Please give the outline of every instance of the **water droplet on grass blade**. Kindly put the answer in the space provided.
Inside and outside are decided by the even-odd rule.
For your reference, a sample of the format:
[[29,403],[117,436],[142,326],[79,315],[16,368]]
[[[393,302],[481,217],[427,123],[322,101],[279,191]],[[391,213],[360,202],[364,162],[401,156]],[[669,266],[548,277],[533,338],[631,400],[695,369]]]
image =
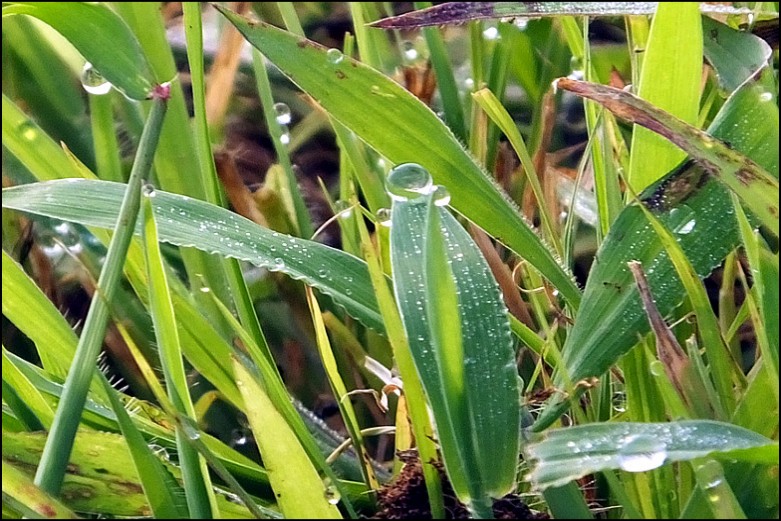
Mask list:
[[81,81],[82,85],[87,92],[94,95],[104,95],[111,91],[112,84],[103,78],[94,68],[91,63],[86,62],[82,70],[81,77]]
[[346,219],[352,216],[352,207],[348,201],[339,200],[334,204],[336,216],[340,219]]
[[414,42],[406,40],[402,42],[402,49],[405,60],[411,62],[417,59],[419,54],[415,46]]
[[343,53],[339,50],[335,48],[332,48],[327,51],[326,55],[329,62],[333,64],[338,64],[343,61],[344,57]]
[[391,198],[400,201],[404,201],[424,195],[429,193],[432,187],[432,179],[428,171],[418,164],[414,163],[407,163],[398,166],[389,172],[386,183],[386,188]]
[[390,227],[392,223],[391,220],[391,211],[387,208],[379,208],[376,213],[376,217],[377,221],[381,226]]
[[618,453],[618,464],[621,469],[630,472],[642,472],[654,469],[660,467],[665,461],[667,457],[666,446],[664,442],[653,437],[644,435],[628,436],[620,447]]
[[274,109],[276,121],[281,125],[288,125],[292,120],[291,111],[289,107],[284,103],[275,103],[273,107]]
[[333,484],[329,478],[323,479],[323,484],[325,488],[324,492],[324,496],[327,501],[332,505],[338,504],[341,499],[341,495],[337,489]]
[[445,206],[449,204],[451,199],[450,195],[448,191],[444,186],[438,185],[433,193],[433,200],[435,205],[440,206]]
[[150,184],[144,184],[142,187],[142,194],[146,197],[155,197],[156,195],[156,191],[154,186]]

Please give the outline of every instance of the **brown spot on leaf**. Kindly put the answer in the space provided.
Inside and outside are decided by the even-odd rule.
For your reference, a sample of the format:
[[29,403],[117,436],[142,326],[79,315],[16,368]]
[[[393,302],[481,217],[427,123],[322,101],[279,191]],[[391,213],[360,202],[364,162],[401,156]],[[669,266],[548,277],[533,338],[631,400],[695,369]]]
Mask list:
[[346,78],[346,76],[344,72],[340,70],[336,70],[335,73],[338,79],[342,79]]
[[739,169],[736,174],[736,176],[739,182],[744,185],[748,186],[759,178],[755,173],[747,169]]

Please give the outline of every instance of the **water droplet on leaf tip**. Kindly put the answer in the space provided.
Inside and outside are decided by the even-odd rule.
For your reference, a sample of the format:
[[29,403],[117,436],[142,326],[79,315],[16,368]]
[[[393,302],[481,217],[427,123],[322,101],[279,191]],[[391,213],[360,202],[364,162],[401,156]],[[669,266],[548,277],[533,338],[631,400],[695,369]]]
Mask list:
[[82,85],[87,92],[94,95],[104,95],[111,91],[112,85],[95,70],[91,63],[86,62],[82,70],[81,77],[81,81]]

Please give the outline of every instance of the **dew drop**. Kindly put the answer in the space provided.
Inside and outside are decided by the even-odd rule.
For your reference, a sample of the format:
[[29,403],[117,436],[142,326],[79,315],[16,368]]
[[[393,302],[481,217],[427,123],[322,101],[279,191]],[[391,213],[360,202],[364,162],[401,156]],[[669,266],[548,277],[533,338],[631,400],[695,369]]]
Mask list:
[[444,186],[438,185],[435,189],[433,193],[433,200],[435,205],[440,206],[445,206],[449,204],[451,199],[450,195],[448,191]]
[[628,436],[619,449],[617,459],[618,464],[621,469],[630,472],[642,472],[654,469],[660,467],[665,461],[667,457],[666,446],[664,442],[654,437],[643,435]]
[[771,101],[773,98],[773,94],[770,92],[762,92],[759,96],[760,101],[765,102]]
[[291,111],[288,105],[280,102],[281,103],[275,103],[273,107],[277,123],[281,125],[286,125],[290,124],[292,120]]
[[199,429],[190,420],[186,420],[182,422],[182,431],[186,437],[192,440],[196,440],[200,439],[201,434]]
[[400,201],[405,201],[411,198],[415,198],[429,193],[432,186],[432,179],[428,171],[418,164],[414,163],[407,163],[398,166],[389,172],[386,183],[386,188],[392,199]]
[[483,31],[483,38],[490,41],[494,41],[499,39],[499,32],[497,27],[489,27]]
[[403,53],[405,60],[410,62],[414,61],[418,58],[419,54],[415,46],[414,42],[406,40],[401,43]]
[[335,48],[332,48],[327,51],[326,55],[329,62],[333,64],[338,64],[342,62],[344,58],[343,53],[339,50]]
[[86,62],[82,70],[81,77],[81,81],[82,85],[87,92],[94,95],[104,95],[111,91],[112,85],[99,74],[94,68],[91,63]]
[[376,213],[376,217],[377,221],[381,226],[390,227],[392,223],[391,220],[391,211],[387,208],[379,208]]
[[515,25],[519,30],[524,31],[527,29],[528,25],[529,22],[527,18],[516,18],[514,22]]
[[142,187],[142,194],[146,197],[155,197],[156,195],[156,190],[154,186],[150,184],[144,184]]
[[283,269],[285,267],[285,263],[283,259],[279,257],[278,257],[274,259],[274,267],[279,270]]
[[573,56],[570,61],[571,72],[568,76],[569,79],[576,80],[580,81],[584,79],[583,61],[580,57]]
[[338,200],[335,204],[335,212],[339,219],[346,219],[352,216],[352,205],[347,201],[342,200]]
[[471,78],[466,78],[464,81],[464,86],[467,90],[471,90],[473,89],[475,85],[474,80],[470,77]]
[[695,219],[691,219],[676,230],[676,233],[683,235],[687,235],[688,234],[693,230],[696,224],[696,220]]
[[323,269],[320,269],[318,272],[318,276],[321,278],[325,278],[327,275],[327,270]]
[[31,121],[27,120],[18,126],[17,132],[22,138],[28,141],[33,141],[37,137],[37,133],[35,125]]
[[614,411],[618,413],[622,413],[626,411],[627,401],[626,393],[622,391],[618,391],[613,394],[612,399],[612,407]]
[[661,361],[658,360],[651,362],[649,367],[652,375],[658,377],[665,375],[664,365]]
[[210,293],[210,291],[211,291],[209,287],[204,286],[199,289],[199,291],[202,293]]
[[332,505],[338,504],[341,499],[341,495],[335,486],[331,482],[330,478],[326,478],[323,480],[324,490],[324,496],[328,503]]

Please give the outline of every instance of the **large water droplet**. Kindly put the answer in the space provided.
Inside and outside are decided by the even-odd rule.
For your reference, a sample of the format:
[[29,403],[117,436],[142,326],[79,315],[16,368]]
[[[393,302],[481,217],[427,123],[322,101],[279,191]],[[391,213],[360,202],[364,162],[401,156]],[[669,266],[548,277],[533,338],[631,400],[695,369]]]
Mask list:
[[17,129],[17,133],[23,138],[28,141],[33,141],[38,135],[35,124],[29,120],[25,120]]
[[352,216],[352,205],[347,201],[342,200],[338,200],[334,205],[336,214],[339,219],[346,219]]
[[381,226],[390,227],[392,223],[391,220],[391,211],[387,208],[379,208],[376,213],[376,217],[377,221]]
[[410,62],[414,61],[418,58],[419,54],[416,48],[414,42],[405,40],[401,43],[403,53],[405,60]]
[[281,125],[286,125],[290,124],[292,120],[291,111],[288,105],[284,103],[275,103],[273,107],[277,123]]
[[290,134],[287,125],[282,125],[280,126],[282,133],[280,136],[280,142],[284,145],[288,145],[290,141]]
[[762,92],[759,96],[759,100],[763,102],[767,102],[772,100],[774,95],[770,92]]
[[636,435],[627,437],[619,449],[618,454],[618,464],[621,469],[630,472],[642,472],[654,469],[659,467],[663,464],[667,457],[666,446],[664,442],[653,437],[644,435]]
[[324,496],[327,501],[332,505],[338,504],[341,499],[341,495],[337,489],[333,484],[330,479],[331,478],[327,478],[323,480],[324,488]]
[[450,195],[448,191],[444,186],[438,185],[435,189],[433,193],[433,200],[435,205],[440,206],[445,206],[449,204],[451,199]]
[[676,233],[683,235],[689,234],[694,228],[696,224],[696,219],[691,219],[683,224],[678,228],[676,229]]
[[429,193],[432,187],[432,179],[428,171],[418,164],[414,163],[407,163],[398,166],[389,172],[386,183],[386,188],[391,198],[400,201],[405,201],[411,198],[415,198]]
[[156,195],[156,191],[154,186],[150,184],[144,184],[142,187],[142,194],[146,197],[155,197]]
[[333,64],[338,64],[343,61],[344,57],[343,53],[339,50],[335,48],[331,48],[326,53],[328,61]]
[[82,70],[81,77],[81,82],[85,90],[89,93],[95,95],[104,95],[111,91],[112,85],[99,74],[93,67],[91,63],[86,62]]
[[623,391],[618,391],[613,394],[612,399],[612,407],[614,411],[618,413],[622,413],[626,411],[627,401],[626,393]]

